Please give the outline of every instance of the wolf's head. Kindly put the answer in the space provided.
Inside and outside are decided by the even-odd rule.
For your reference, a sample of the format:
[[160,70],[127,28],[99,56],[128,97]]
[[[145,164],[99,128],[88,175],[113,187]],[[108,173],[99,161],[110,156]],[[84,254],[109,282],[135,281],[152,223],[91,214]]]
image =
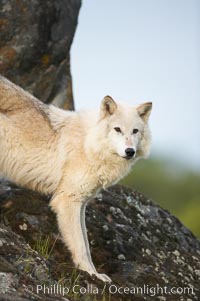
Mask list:
[[99,122],[101,125],[104,124],[105,146],[107,145],[107,149],[114,154],[117,155],[126,160],[130,160],[135,158],[148,156],[149,152],[150,142],[150,133],[148,125],[148,119],[151,112],[152,106],[151,102],[144,103],[138,106],[134,107],[117,104],[110,96],[106,96],[102,101],[100,109],[100,113]]

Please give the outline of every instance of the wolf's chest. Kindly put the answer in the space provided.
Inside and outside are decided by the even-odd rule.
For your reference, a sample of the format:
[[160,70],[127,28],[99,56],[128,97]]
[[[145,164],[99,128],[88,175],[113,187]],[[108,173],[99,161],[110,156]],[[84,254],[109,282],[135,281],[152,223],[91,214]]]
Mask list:
[[99,185],[104,188],[108,187],[115,184],[121,179],[128,174],[131,168],[131,164],[129,164],[126,162],[117,162],[111,163],[113,162],[107,162],[109,163],[99,166],[98,169],[96,171],[96,175]]

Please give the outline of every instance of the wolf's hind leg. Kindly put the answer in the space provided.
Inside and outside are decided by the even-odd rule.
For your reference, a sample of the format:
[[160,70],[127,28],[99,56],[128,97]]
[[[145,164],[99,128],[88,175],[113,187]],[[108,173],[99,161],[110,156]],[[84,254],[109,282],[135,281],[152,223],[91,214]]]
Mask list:
[[82,202],[76,201],[64,200],[62,196],[58,196],[52,200],[51,204],[52,208],[56,213],[59,227],[63,239],[65,243],[71,251],[73,260],[76,266],[80,269],[86,271],[91,275],[95,274],[95,276],[103,281],[111,282],[111,279],[107,275],[103,274],[99,274],[96,270],[94,266],[91,258],[89,246],[86,229],[85,222],[85,206]]

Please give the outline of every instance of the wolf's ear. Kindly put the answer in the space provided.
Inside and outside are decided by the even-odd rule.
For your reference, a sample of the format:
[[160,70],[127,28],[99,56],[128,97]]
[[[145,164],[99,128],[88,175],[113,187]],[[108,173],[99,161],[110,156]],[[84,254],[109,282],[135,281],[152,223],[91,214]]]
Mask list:
[[151,112],[152,106],[152,102],[146,102],[148,103],[144,103],[138,106],[137,109],[139,116],[144,120],[142,121],[147,122]]
[[117,109],[117,105],[113,99],[109,96],[105,96],[102,101],[101,104],[101,109],[100,107],[101,114],[101,118],[103,118],[110,115],[114,114],[115,110]]

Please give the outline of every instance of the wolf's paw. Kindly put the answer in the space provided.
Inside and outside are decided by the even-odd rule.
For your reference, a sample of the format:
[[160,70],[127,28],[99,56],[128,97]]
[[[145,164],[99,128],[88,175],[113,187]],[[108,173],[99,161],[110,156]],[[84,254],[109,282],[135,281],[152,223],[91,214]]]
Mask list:
[[77,264],[77,267],[81,270],[85,271],[91,275],[89,276],[95,276],[99,279],[104,282],[109,282],[109,283],[113,281],[105,274],[101,274],[96,271],[95,267],[91,266],[91,264],[85,261],[80,262],[82,263]]
[[112,281],[110,277],[105,274],[95,273],[94,275],[99,279],[104,282],[106,282],[111,283]]

